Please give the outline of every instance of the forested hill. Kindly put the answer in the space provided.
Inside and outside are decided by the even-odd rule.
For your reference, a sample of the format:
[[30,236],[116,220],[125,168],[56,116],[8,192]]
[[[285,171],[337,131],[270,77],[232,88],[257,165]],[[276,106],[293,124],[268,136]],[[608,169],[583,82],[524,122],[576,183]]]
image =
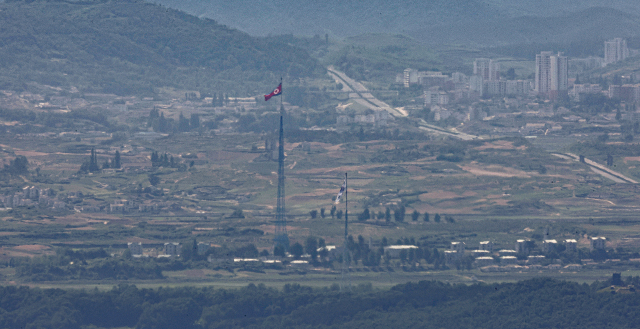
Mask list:
[[[245,288],[234,290],[188,287],[179,288],[141,289],[124,284],[107,291],[100,291],[16,288],[12,286],[0,287],[0,327],[5,328],[155,328],[438,328],[584,328],[637,328],[640,321],[640,296],[632,286],[610,288],[607,283],[581,284],[543,279],[535,279],[516,283],[459,285],[423,281],[398,285],[386,291],[376,291],[366,286],[360,286],[348,293],[340,293],[336,288],[313,289],[295,284],[287,284],[282,291],[252,284]],[[639,277],[626,280],[637,285]]]
[[248,90],[265,81],[274,82],[279,76],[308,76],[322,72],[322,67],[304,50],[283,43],[275,39],[257,38],[219,24],[209,19],[200,19],[180,11],[140,1],[51,1],[8,1],[0,4],[0,89],[20,90],[32,82],[55,86],[75,86],[84,91],[97,91],[121,94],[151,93],[154,87],[167,86],[204,91],[218,89]]

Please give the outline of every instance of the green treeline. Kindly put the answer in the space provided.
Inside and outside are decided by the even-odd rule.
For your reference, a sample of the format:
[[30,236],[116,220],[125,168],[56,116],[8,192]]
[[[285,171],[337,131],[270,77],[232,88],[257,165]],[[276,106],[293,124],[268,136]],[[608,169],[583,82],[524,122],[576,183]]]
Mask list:
[[[294,284],[287,284],[280,290],[252,284],[242,289],[232,290],[187,287],[182,288],[139,289],[134,286],[122,284],[108,291],[83,290],[35,289],[9,286],[0,288],[0,327],[5,328],[84,328],[88,327],[111,328],[123,327],[148,328],[280,328],[289,327],[340,328],[584,328],[636,328],[640,318],[640,296],[631,288],[627,294],[613,293],[608,288],[609,282],[597,282],[590,285],[546,279],[533,279],[516,283],[459,285],[430,281],[402,284],[385,291],[377,291],[366,285],[356,287],[349,293],[340,293],[336,284],[330,288],[314,289]],[[627,283],[639,283],[640,278],[627,278]]]

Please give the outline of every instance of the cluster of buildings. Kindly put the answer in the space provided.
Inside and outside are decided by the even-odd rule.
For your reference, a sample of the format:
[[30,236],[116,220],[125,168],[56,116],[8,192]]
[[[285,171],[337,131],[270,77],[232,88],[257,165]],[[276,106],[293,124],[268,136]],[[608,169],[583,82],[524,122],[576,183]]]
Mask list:
[[[158,253],[156,249],[146,252],[145,251],[141,242],[128,242],[127,247],[133,257],[137,258],[142,257],[146,257],[155,256],[159,258],[168,257],[177,257],[181,256],[182,246],[179,242],[170,242],[164,243],[162,253]],[[198,245],[198,254],[203,255],[210,248],[210,244],[199,242]]]
[[614,63],[625,59],[630,56],[630,52],[625,39],[619,38],[614,38],[613,40],[605,41],[604,48],[604,58],[603,65]]
[[130,200],[116,200],[112,202],[114,203],[99,205],[87,205],[75,207],[76,212],[89,212],[94,213],[98,212],[117,213],[124,213],[139,212],[141,213],[156,212],[171,205],[165,202],[146,202],[140,203]]
[[455,103],[466,100],[474,100],[484,96],[527,96],[531,94],[531,80],[508,80],[500,77],[500,63],[491,59],[483,58],[479,58],[474,61],[474,68],[473,75],[468,76],[460,72],[454,72],[450,76],[442,74],[442,72],[420,71],[411,68],[405,69],[404,73],[396,78],[396,82],[402,82],[407,89],[413,85],[421,85],[424,89],[424,106],[432,106],[436,105],[441,106]]
[[372,113],[357,114],[352,116],[346,115],[342,115],[338,116],[336,121],[338,126],[343,126],[352,124],[371,125],[378,127],[383,127],[388,125],[389,121],[393,119],[390,114],[386,111],[369,111]]
[[[546,255],[530,255],[531,240],[519,239],[515,242],[514,249],[503,249],[494,253],[492,241],[486,241],[480,242],[478,249],[471,251],[477,266],[482,267],[496,265],[496,258],[498,258],[500,266],[521,264],[534,265],[538,265],[544,263],[546,259]],[[466,253],[464,242],[452,242],[449,250],[444,251],[445,257],[446,264],[453,264],[460,260]],[[548,239],[543,241],[541,248],[542,253],[545,254],[558,250],[559,242],[554,239]],[[605,250],[606,237],[592,237],[590,240],[590,250]],[[574,239],[566,239],[563,243],[566,252],[577,252],[577,241]],[[517,256],[526,256],[526,260],[519,261]],[[573,267],[580,266],[574,264]]]
[[[473,75],[469,77],[459,72],[455,72],[451,76],[445,75],[440,72],[420,71],[409,68],[396,77],[396,82],[401,83],[407,88],[413,85],[421,85],[424,89],[424,107],[444,106],[468,99],[472,100],[484,96],[541,96],[550,100],[566,99],[568,97],[579,101],[589,94],[607,94],[599,84],[572,84],[569,78],[570,67],[579,67],[583,69],[592,69],[623,60],[631,56],[637,55],[638,51],[631,50],[627,47],[626,40],[618,38],[605,42],[605,58],[591,57],[584,59],[569,59],[561,53],[554,53],[550,51],[544,51],[536,55],[535,62],[535,80],[509,80],[502,77],[500,73],[501,67],[500,62],[486,58],[476,58],[473,65]],[[609,97],[623,100],[627,102],[640,102],[640,84],[634,85],[612,85],[608,91]]]
[[9,208],[33,206],[37,206],[54,209],[65,209],[68,207],[66,203],[55,198],[54,192],[50,188],[40,189],[33,186],[27,186],[22,189],[22,191],[11,194],[0,196],[0,200],[5,208]]

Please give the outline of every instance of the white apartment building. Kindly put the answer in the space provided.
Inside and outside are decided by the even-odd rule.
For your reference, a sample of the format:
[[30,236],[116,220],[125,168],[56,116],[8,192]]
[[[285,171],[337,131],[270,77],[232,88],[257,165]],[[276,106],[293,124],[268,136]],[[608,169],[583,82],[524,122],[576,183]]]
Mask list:
[[474,60],[474,75],[478,75],[482,77],[484,81],[490,81],[499,79],[499,74],[500,66],[499,62],[493,61],[492,59],[484,58],[478,58]]
[[556,55],[549,51],[546,51],[536,55],[535,78],[534,89],[538,94],[546,96],[551,99],[556,99],[560,97],[564,97],[567,93],[568,89],[568,58],[560,53]]
[[142,255],[143,253],[143,247],[141,242],[136,243],[132,242],[129,242],[128,244],[128,248],[130,251],[132,255]]
[[170,243],[165,243],[164,246],[164,254],[167,256],[179,256],[181,252],[181,247],[180,243],[174,242]]
[[605,41],[604,48],[605,55],[604,62],[605,65],[626,59],[629,55],[629,50],[627,46],[626,40],[621,38],[614,38],[613,40]]
[[404,70],[404,80],[403,78],[404,87],[407,88],[412,84],[418,83],[418,71],[414,69],[408,68]]

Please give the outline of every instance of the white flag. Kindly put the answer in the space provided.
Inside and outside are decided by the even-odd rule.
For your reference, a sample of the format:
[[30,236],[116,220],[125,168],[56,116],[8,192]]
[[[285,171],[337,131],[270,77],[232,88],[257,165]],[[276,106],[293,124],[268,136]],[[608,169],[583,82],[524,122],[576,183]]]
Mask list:
[[346,189],[346,177],[345,179],[336,198],[335,202],[337,205],[340,201],[340,199]]

